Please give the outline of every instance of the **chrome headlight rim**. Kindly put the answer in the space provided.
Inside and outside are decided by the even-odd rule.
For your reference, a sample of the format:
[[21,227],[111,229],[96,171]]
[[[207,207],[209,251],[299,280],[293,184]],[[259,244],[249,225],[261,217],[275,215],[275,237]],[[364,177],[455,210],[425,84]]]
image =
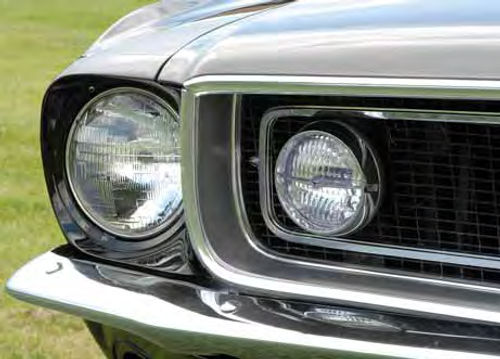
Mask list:
[[[337,240],[344,241],[346,237],[356,233],[371,222],[381,205],[386,192],[384,167],[379,154],[365,135],[356,128],[350,125],[349,119],[342,116],[337,117],[335,113],[321,116],[317,116],[318,107],[292,107],[273,107],[264,114],[260,128],[259,143],[259,157],[263,159],[259,164],[260,205],[264,221],[268,229],[276,236],[288,242],[309,245],[320,245]],[[273,129],[277,122],[288,117],[298,117],[304,120],[303,126],[297,129],[287,140],[301,132],[310,131],[316,131],[325,132],[337,137],[343,142],[350,147],[361,166],[366,177],[371,193],[365,197],[365,205],[361,214],[361,220],[347,231],[332,234],[308,232],[296,225],[290,226],[279,219],[280,214],[288,215],[283,208],[280,200],[278,211],[274,205],[274,199],[277,195],[275,185],[275,168],[277,158],[273,159],[271,154],[272,138]],[[264,252],[270,250],[263,247]],[[375,182],[379,186],[372,186]]]
[[[353,149],[340,138],[333,134],[324,130],[307,128],[298,132],[288,139],[280,151],[275,163],[275,167],[273,176],[274,182],[274,187],[282,209],[294,223],[308,234],[327,237],[337,236],[347,234],[357,230],[365,220],[367,213],[368,200],[365,192],[366,178],[358,157],[354,154]],[[286,175],[282,173],[280,174],[278,169],[285,165],[283,161],[289,162],[293,152],[297,150],[297,142],[309,136],[309,142],[318,141],[322,137],[336,143],[341,148],[345,151],[344,155],[349,157],[352,162],[354,169],[358,171],[361,177],[359,180],[365,183],[360,196],[360,201],[356,207],[355,211],[351,217],[343,223],[335,227],[321,227],[315,223],[312,219],[307,217],[297,206],[292,204],[294,201],[289,191],[278,185],[279,178],[286,182]],[[311,228],[305,228],[304,224],[308,224]],[[285,166],[291,165],[289,163]]]
[[165,232],[170,228],[179,228],[183,223],[183,202],[182,200],[169,218],[164,222],[150,229],[139,234],[133,234],[129,235],[115,230],[102,224],[84,205],[77,192],[70,173],[70,154],[71,140],[78,126],[83,119],[83,115],[94,105],[107,97],[122,94],[137,94],[145,97],[155,102],[164,108],[175,120],[180,126],[180,116],[167,101],[158,95],[146,89],[132,86],[118,86],[103,91],[91,98],[80,110],[73,120],[70,128],[64,141],[64,176],[71,195],[78,209],[84,214],[88,221],[96,226],[106,233],[117,239],[130,243],[148,242],[152,241],[160,235]]
[[320,238],[327,238],[332,239],[352,235],[369,224],[376,214],[381,205],[383,197],[386,189],[384,180],[385,176],[382,159],[372,144],[362,133],[352,126],[344,119],[323,119],[310,122],[298,131],[297,134],[304,131],[315,131],[324,132],[337,138],[349,148],[359,164],[367,182],[366,185],[362,208],[358,219],[354,221],[354,225],[346,228],[342,231],[334,233],[314,233],[308,232],[303,234],[314,236]]
[[150,237],[139,240],[132,240],[106,232],[87,217],[76,202],[69,185],[65,167],[65,146],[73,122],[84,106],[105,91],[121,87],[144,90],[157,96],[166,101],[175,112],[179,113],[182,88],[168,83],[159,83],[152,80],[114,76],[85,74],[87,75],[69,75],[56,79],[49,87],[44,95],[41,117],[40,140],[42,162],[48,195],[56,219],[66,242],[81,253],[103,261],[147,268],[151,268],[154,261],[175,248],[184,248],[185,256],[189,255],[189,251],[185,244],[187,240],[184,210],[180,216],[171,226]]

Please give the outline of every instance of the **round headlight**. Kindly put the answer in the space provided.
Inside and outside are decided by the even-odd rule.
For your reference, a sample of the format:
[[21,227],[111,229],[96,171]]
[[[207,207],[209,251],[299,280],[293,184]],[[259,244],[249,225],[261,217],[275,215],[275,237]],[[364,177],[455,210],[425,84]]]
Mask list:
[[301,228],[312,233],[326,235],[336,235],[349,233],[358,227],[366,217],[367,203],[366,191],[367,185],[367,179],[358,160],[352,150],[339,138],[329,133],[315,130],[302,132],[290,138],[281,150],[277,160],[275,172],[275,185],[278,197],[283,208],[290,218]]
[[74,195],[81,208],[93,222],[105,230],[115,235],[131,238],[137,238],[152,235],[162,230],[180,215],[182,201],[179,132],[179,119],[176,113],[164,100],[146,91],[128,88],[119,88],[104,93],[98,96],[85,106],[74,121],[67,142],[66,165],[68,180]]

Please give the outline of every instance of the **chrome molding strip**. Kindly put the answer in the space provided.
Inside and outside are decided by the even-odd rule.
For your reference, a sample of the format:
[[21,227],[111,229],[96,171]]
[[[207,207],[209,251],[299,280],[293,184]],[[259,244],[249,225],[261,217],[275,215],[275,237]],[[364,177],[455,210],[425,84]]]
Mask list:
[[[404,337],[404,332],[377,332],[376,327],[367,332],[373,333],[373,340],[367,340],[366,329],[364,338],[349,339],[334,333],[344,332],[338,323],[326,324],[310,322],[303,315],[296,315],[293,320],[282,320],[279,311],[258,305],[257,298],[235,295],[165,278],[94,263],[72,260],[54,253],[48,252],[32,260],[14,274],[7,284],[7,289],[10,294],[22,300],[75,315],[135,334],[172,352],[198,356],[219,353],[231,354],[243,359],[268,357],[271,352],[275,357],[288,358],[392,358],[431,359],[492,359],[498,356],[461,351],[426,348],[421,343],[426,340],[439,340],[435,333],[423,333],[420,344],[409,338],[405,339],[416,346],[377,342],[375,338],[386,335],[397,340]],[[455,341],[491,340],[482,350],[494,352],[499,349],[494,338],[479,338],[457,335]]]
[[190,79],[184,83],[184,87],[194,91],[197,95],[225,93],[244,94],[291,94],[314,95],[334,95],[394,97],[445,98],[495,100],[500,99],[500,81],[482,80],[425,79],[409,78],[334,77],[292,76],[257,75],[207,75]]
[[[183,192],[187,225],[194,248],[203,264],[218,278],[246,289],[297,297],[323,299],[391,309],[489,322],[500,323],[500,309],[497,304],[500,299],[500,289],[471,284],[374,272],[344,267],[334,267],[275,257],[248,241],[248,247],[240,250],[253,250],[260,261],[275,261],[277,267],[292,268],[292,265],[301,265],[302,280],[285,276],[286,269],[282,269],[280,277],[269,273],[256,273],[222,259],[205,231],[201,217],[196,169],[198,149],[198,109],[200,97],[210,94],[277,94],[379,96],[472,99],[500,99],[500,81],[425,80],[421,79],[328,78],[275,76],[205,76],[186,81],[182,99],[181,122],[183,181]],[[307,281],[305,266],[316,273],[331,271],[329,284]],[[409,284],[400,290],[391,290],[391,284],[387,284],[387,290],[375,290],[367,286],[373,281],[382,283],[394,281],[397,286],[409,280]],[[349,282],[351,277],[355,279],[364,278],[366,286],[352,286]],[[445,292],[435,297],[426,297],[420,289]],[[462,295],[474,299],[463,300]]]

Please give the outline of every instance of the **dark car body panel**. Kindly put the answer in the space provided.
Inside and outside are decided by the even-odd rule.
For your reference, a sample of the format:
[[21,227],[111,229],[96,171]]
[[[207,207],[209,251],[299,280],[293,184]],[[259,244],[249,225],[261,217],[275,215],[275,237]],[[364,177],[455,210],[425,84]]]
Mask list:
[[187,78],[216,74],[239,74],[380,77],[488,79],[500,79],[500,69],[495,61],[500,55],[500,28],[497,23],[500,16],[500,3],[488,2],[487,6],[481,6],[478,2],[465,0],[426,1],[416,0],[390,1],[369,0],[365,1],[317,1],[299,0],[256,15],[214,31],[192,43],[173,57],[160,75],[159,79],[183,83]]
[[232,1],[207,1],[198,0],[185,2],[175,1],[154,4],[138,10],[118,22],[107,31],[77,60],[58,77],[80,74],[97,74],[111,76],[119,76],[134,77],[149,80],[155,79],[163,64],[175,53],[194,40],[218,28],[262,10],[283,3],[283,1],[248,0]]

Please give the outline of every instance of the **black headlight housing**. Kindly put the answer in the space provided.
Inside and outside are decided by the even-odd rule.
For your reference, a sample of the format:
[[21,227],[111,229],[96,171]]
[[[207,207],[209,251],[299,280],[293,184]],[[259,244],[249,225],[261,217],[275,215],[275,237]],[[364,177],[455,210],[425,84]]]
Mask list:
[[59,79],[52,84],[47,91],[43,103],[41,127],[41,147],[44,171],[49,195],[57,218],[63,232],[69,242],[85,253],[108,260],[123,262],[162,269],[176,270],[186,264],[189,248],[186,231],[182,214],[173,222],[158,232],[137,240],[114,234],[97,225],[85,212],[76,199],[70,185],[66,168],[66,149],[69,136],[73,123],[85,106],[99,96],[115,88],[128,88],[143,92],[159,98],[178,113],[180,97],[179,89],[164,86],[151,81],[85,75],[87,76],[70,76]]

